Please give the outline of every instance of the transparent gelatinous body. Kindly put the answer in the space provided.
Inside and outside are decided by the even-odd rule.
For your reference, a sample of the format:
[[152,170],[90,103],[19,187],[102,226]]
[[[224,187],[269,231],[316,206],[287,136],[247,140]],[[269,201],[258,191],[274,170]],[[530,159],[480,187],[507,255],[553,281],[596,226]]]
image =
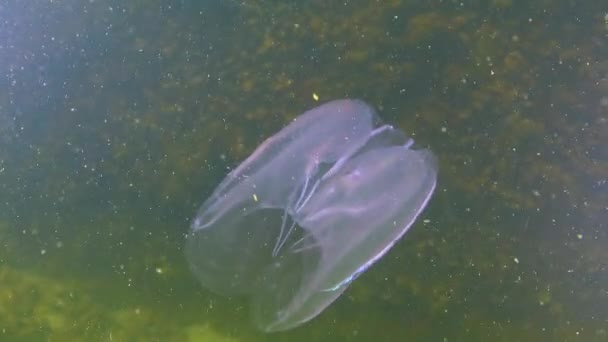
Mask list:
[[385,254],[408,229],[426,205],[436,185],[437,161],[428,149],[413,149],[413,142],[400,131],[388,125],[383,125],[372,108],[359,100],[335,100],[306,112],[276,134],[265,141],[237,168],[227,176],[200,208],[193,222],[186,244],[186,255],[194,273],[202,285],[217,293],[229,295],[240,294],[251,296],[252,316],[257,327],[266,331],[277,331],[293,328],[315,317],[336,299],[354,279]]

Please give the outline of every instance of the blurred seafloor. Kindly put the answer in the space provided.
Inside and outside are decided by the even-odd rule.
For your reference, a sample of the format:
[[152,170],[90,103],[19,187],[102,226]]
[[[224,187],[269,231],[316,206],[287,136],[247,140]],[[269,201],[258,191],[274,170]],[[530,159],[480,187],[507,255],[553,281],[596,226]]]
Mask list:
[[[606,341],[608,335],[608,5],[600,1],[576,2],[543,0],[527,2],[504,0],[458,2],[444,1],[159,1],[6,1],[0,3],[0,341]],[[424,215],[401,242],[318,318],[298,329],[273,335],[260,334],[250,325],[246,300],[215,296],[199,286],[187,268],[182,249],[189,222],[196,210],[223,177],[265,139],[306,109],[321,102],[342,97],[362,98],[378,108],[381,116],[439,155],[439,188]]]

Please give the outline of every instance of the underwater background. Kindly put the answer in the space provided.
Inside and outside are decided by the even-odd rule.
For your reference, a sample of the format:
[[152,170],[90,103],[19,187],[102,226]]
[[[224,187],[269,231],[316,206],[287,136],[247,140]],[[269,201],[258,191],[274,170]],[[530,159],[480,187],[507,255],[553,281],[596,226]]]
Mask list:
[[[0,3],[0,341],[607,341],[608,333],[608,4],[601,1],[409,1],[149,0],[145,1],[7,0]],[[249,319],[249,304],[245,298],[217,296],[201,287],[190,271],[182,250],[192,217],[221,180],[262,142],[303,112],[331,99],[360,98],[377,108],[381,117],[436,153],[439,163],[438,186],[426,210],[408,233],[384,258],[358,278],[336,302],[311,322],[288,332],[266,334],[255,330]]]

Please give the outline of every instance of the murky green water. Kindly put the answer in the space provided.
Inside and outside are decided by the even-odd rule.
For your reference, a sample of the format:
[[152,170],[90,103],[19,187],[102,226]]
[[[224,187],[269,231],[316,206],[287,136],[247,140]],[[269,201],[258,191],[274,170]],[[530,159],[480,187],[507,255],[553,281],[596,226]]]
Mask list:
[[[608,332],[608,6],[599,1],[571,4],[564,1],[417,2],[395,1],[247,1],[17,1],[0,3],[0,341],[606,341]],[[270,335],[257,332],[250,323],[245,299],[220,297],[203,289],[190,273],[182,250],[190,219],[215,186],[262,141],[306,109],[333,98],[361,98],[379,108],[382,117],[433,150],[439,158],[439,182],[435,196],[417,224],[379,263],[357,279],[341,298],[314,321],[294,330]]]

